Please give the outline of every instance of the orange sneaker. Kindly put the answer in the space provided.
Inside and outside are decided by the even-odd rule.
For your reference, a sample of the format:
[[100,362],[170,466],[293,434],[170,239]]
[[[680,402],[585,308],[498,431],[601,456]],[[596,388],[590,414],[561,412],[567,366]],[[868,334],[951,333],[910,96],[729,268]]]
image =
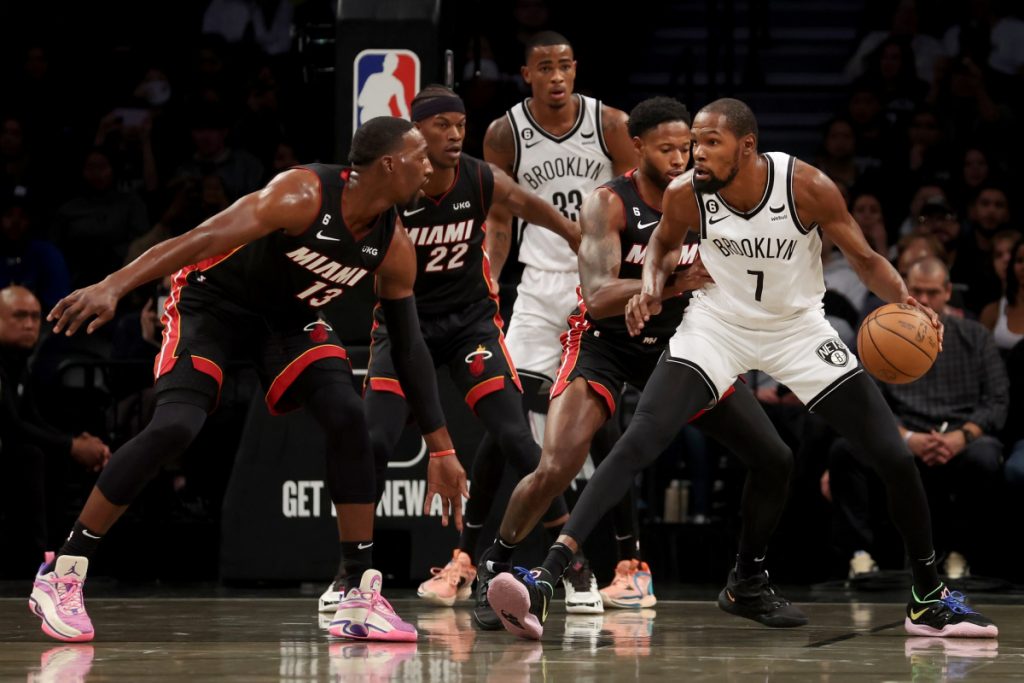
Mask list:
[[644,562],[633,559],[620,561],[616,567],[616,574],[611,584],[600,591],[603,604],[607,608],[616,608],[637,609],[653,607],[657,601],[653,591],[653,581],[649,566]]
[[452,556],[452,560],[442,568],[436,567],[431,569],[432,577],[420,585],[417,592],[418,596],[432,604],[449,607],[453,606],[456,600],[466,600],[470,598],[472,593],[472,585],[476,577],[476,570],[469,555],[458,549],[454,549]]

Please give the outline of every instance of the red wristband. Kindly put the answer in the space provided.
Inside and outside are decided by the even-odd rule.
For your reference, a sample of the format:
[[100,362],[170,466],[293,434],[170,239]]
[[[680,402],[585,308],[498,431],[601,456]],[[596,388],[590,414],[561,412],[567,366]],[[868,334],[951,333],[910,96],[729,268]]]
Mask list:
[[430,452],[429,455],[430,458],[438,458],[457,454],[455,449],[448,449],[442,451],[434,452]]

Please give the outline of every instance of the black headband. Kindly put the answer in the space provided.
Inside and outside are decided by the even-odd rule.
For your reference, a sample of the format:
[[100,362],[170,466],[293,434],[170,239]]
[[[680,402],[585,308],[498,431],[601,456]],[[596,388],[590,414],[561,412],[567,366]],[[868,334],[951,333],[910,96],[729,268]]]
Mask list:
[[466,112],[464,104],[461,98],[457,96],[446,96],[432,97],[422,102],[414,103],[412,108],[411,117],[414,122],[418,122],[435,115],[447,112],[456,112],[464,114]]

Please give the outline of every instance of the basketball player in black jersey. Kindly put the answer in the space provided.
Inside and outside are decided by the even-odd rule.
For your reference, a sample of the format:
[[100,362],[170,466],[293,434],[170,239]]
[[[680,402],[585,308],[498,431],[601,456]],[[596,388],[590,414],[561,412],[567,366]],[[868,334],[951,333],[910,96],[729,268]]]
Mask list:
[[264,384],[268,409],[275,414],[304,405],[327,434],[327,482],[337,512],[343,571],[354,588],[340,606],[330,632],[344,637],[395,640],[416,639],[415,629],[401,621],[379,596],[381,575],[370,568],[376,493],[372,450],[360,400],[354,388],[346,352],[318,309],[364,277],[375,277],[378,296],[391,333],[392,358],[431,454],[426,507],[437,492],[442,498],[442,524],[452,515],[461,529],[461,495],[467,495],[464,472],[458,462],[441,412],[431,360],[420,333],[413,295],[416,267],[415,248],[400,225],[395,204],[406,204],[421,191],[432,170],[423,137],[408,121],[382,116],[365,123],[353,137],[350,168],[315,164],[282,172],[262,190],[246,196],[191,231],[156,246],[105,280],[64,297],[49,314],[55,333],[73,334],[84,325],[90,334],[113,317],[119,297],[142,284],[174,272],[174,284],[164,312],[164,342],[155,365],[157,406],[150,425],[116,452],[100,477],[63,548],[39,570],[31,600],[46,633],[61,640],[89,640],[94,634],[82,601],[82,580],[99,541],[164,461],[180,455],[194,438],[216,404],[225,361],[239,357],[255,359]]
[[[433,172],[417,201],[402,208],[402,221],[417,251],[416,302],[422,331],[435,368],[444,364],[471,409],[500,446],[498,453],[485,452],[480,458],[500,456],[495,463],[474,463],[474,492],[469,502],[459,544],[447,566],[419,587],[418,595],[433,603],[451,606],[457,597],[468,598],[475,576],[475,550],[479,534],[497,490],[507,460],[521,477],[534,470],[541,454],[521,411],[521,385],[505,346],[497,295],[493,290],[484,242],[488,212],[494,205],[559,234],[576,249],[579,242],[579,226],[561,215],[552,205],[523,189],[496,167],[461,152],[466,122],[465,104],[451,89],[433,84],[420,91],[411,103],[412,119],[425,138]],[[391,341],[381,310],[377,308],[365,389],[365,410],[376,459],[378,497],[383,493],[387,465],[407,420],[407,404],[391,356]],[[553,501],[546,519],[563,519],[568,511],[560,496]],[[330,608],[331,598],[330,591],[321,598],[321,609]]]
[[[591,481],[542,566],[523,574],[521,580],[494,579],[492,604],[517,618],[523,636],[534,637],[541,630],[554,582],[571,560],[573,551],[618,496],[622,495],[635,473],[652,462],[691,413],[715,401],[728,378],[755,366],[769,372],[854,446],[860,457],[874,467],[886,485],[890,512],[908,551],[914,583],[903,626],[910,635],[940,637],[997,637],[999,628],[968,605],[962,593],[951,592],[938,578],[928,504],[914,460],[879,389],[839,341],[821,311],[821,236],[828,237],[842,250],[864,283],[884,300],[919,308],[938,330],[940,350],[942,326],[934,312],[908,295],[907,287],[892,265],[869,246],[834,183],[821,171],[780,152],[759,153],[757,121],[747,104],[730,98],[714,101],[698,113],[693,124],[695,170],[672,182],[664,194],[664,215],[651,239],[643,271],[643,289],[626,304],[626,322],[631,334],[641,335],[663,309],[664,288],[677,263],[676,253],[689,231],[701,232],[701,258],[715,282],[691,302],[666,354],[653,373],[630,426]],[[741,602],[743,581],[731,580],[719,597],[719,605],[730,612]],[[760,499],[748,512],[756,519],[772,501]],[[731,399],[710,412],[729,406]]]
[[[684,173],[690,159],[690,118],[685,106],[672,98],[656,97],[641,102],[629,114],[629,129],[640,159],[639,167],[604,184],[584,201],[581,219],[583,239],[579,255],[581,294],[579,308],[563,338],[563,360],[552,394],[540,468],[517,485],[502,523],[499,538],[515,540],[536,522],[534,511],[567,485],[585,459],[590,438],[615,411],[615,399],[625,382],[643,390],[681,320],[688,297],[683,295],[711,281],[698,256],[696,234],[682,246],[670,284],[663,290],[663,311],[648,322],[642,337],[630,337],[622,311],[630,298],[641,290],[640,276],[651,235],[661,216],[662,195],[671,181]],[[695,421],[696,426],[737,454],[750,468],[743,504],[744,514],[737,568],[741,571],[762,553],[784,507],[793,454],[771,428],[771,423],[745,385],[738,382],[727,400]],[[601,591],[606,607],[649,608],[656,603],[649,568],[623,551],[614,583]],[[758,600],[757,609],[742,614],[771,626],[797,626],[807,623],[804,614],[779,595],[768,601]],[[748,515],[758,501],[759,518]]]

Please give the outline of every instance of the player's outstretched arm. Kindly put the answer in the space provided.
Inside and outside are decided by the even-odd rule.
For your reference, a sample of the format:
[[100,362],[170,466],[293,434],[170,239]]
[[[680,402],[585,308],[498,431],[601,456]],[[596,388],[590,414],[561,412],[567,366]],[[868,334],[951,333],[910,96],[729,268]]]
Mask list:
[[690,180],[691,174],[687,173],[672,181],[663,195],[663,214],[661,220],[652,233],[645,256],[641,292],[630,299],[626,307],[626,324],[631,335],[638,335],[652,315],[660,313],[666,282],[678,263],[682,244],[688,231],[699,229],[699,212]]
[[96,284],[77,290],[60,300],[47,316],[47,321],[55,321],[54,332],[72,335],[88,320],[87,332],[91,333],[110,320],[115,313],[117,301],[126,293],[145,283],[171,274],[185,267],[233,250],[279,229],[298,235],[316,219],[320,204],[319,182],[309,171],[291,170],[280,174],[263,189],[245,196],[188,232],[155,245],[133,261]]
[[[530,223],[550,230],[566,240],[574,252],[578,251],[580,243],[580,226],[557,211],[554,206],[532,193],[525,190],[499,168],[491,164],[494,177],[494,192],[492,206],[500,206]],[[490,231],[491,224],[489,218],[488,228]]]
[[890,262],[872,248],[865,238],[861,229],[849,212],[842,196],[834,182],[818,169],[798,160],[794,172],[794,189],[795,201],[801,224],[808,226],[819,224],[824,235],[840,249],[862,282],[873,292],[886,302],[910,304],[923,311],[931,320],[937,331],[941,350],[943,326],[938,317],[931,309],[910,296],[902,278]]
[[462,496],[469,497],[466,474],[458,460],[442,412],[433,361],[422,336],[413,294],[416,272],[415,249],[404,229],[398,229],[377,274],[378,294],[389,332],[396,372],[431,455],[428,465],[428,486],[423,513],[427,515],[435,494],[440,495],[442,504],[442,525],[447,526],[450,515],[454,517],[456,529],[462,530]]

